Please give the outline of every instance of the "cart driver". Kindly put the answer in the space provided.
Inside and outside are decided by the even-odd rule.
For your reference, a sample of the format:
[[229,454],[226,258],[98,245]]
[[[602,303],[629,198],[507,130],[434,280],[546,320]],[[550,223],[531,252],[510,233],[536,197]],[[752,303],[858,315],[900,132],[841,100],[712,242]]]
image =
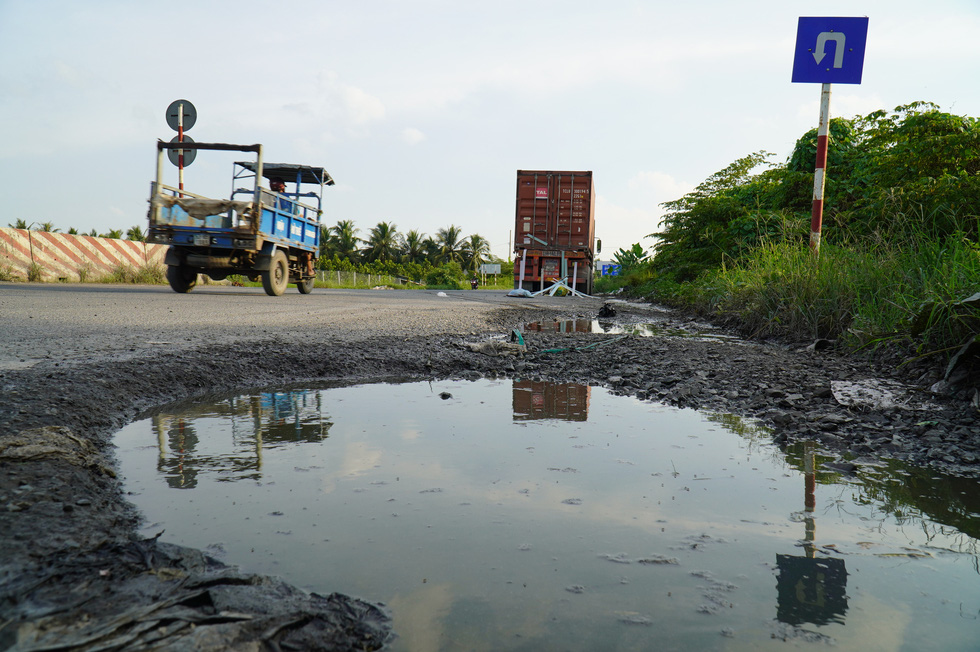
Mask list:
[[[284,194],[286,189],[286,184],[281,178],[277,177],[270,178],[270,186],[272,191],[280,195]],[[290,213],[294,212],[293,202],[282,197],[277,197],[276,203],[278,209],[284,212]]]

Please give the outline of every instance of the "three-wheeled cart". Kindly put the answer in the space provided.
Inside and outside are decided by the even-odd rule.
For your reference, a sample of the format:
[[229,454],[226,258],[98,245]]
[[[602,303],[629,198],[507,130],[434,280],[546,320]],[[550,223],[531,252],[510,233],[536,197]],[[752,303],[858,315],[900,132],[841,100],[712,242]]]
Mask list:
[[[315,279],[314,265],[319,251],[323,187],[334,185],[334,181],[323,167],[263,162],[263,145],[238,145],[219,143],[158,142],[156,180],[151,184],[148,242],[170,245],[165,260],[168,281],[174,292],[187,293],[196,285],[198,273],[219,281],[230,275],[242,275],[253,281],[261,280],[267,295],[279,296],[293,282],[303,295],[312,292]],[[255,161],[234,162],[232,191],[229,199],[213,199],[162,183],[164,157],[167,149],[240,151],[255,153]],[[277,193],[262,185],[263,179],[271,181],[275,179],[294,184],[294,191]],[[243,182],[251,186],[236,187]]]

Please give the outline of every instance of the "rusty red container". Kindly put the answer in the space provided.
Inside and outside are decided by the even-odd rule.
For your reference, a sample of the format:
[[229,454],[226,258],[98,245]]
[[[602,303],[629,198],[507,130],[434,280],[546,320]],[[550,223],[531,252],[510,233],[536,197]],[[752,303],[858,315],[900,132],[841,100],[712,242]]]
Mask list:
[[515,237],[515,288],[520,287],[533,292],[546,288],[560,280],[586,294],[591,294],[595,235],[595,190],[592,171],[539,171],[517,170]]

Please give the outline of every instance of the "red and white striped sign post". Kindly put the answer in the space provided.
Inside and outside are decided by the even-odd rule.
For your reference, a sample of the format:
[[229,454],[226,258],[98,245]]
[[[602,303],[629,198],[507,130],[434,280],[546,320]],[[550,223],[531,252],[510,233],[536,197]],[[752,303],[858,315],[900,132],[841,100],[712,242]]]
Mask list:
[[810,248],[815,254],[819,253],[821,234],[828,147],[830,99],[831,93],[831,84],[825,82],[822,87],[819,122],[817,136],[817,147],[814,178],[814,185],[811,218]]
[[[184,191],[184,150],[180,149],[178,152],[178,186],[180,191]],[[183,144],[184,138],[184,127],[183,102],[178,105],[178,142]]]

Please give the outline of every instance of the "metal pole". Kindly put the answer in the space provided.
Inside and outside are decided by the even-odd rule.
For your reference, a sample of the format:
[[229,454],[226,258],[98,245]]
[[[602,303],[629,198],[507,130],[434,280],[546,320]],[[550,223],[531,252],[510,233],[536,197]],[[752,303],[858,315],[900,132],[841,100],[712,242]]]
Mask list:
[[164,152],[166,151],[162,148],[158,147],[157,163],[156,168],[156,184],[154,188],[154,196],[158,191],[158,186],[162,183],[163,167],[163,159],[165,155]]
[[830,100],[831,94],[831,83],[822,83],[820,115],[818,128],[816,160],[815,165],[813,200],[811,219],[810,247],[814,254],[819,254],[821,236],[826,167],[828,146]]
[[523,281],[525,273],[526,255],[528,249],[524,248],[522,256],[520,266],[520,271],[518,289],[523,289]]
[[[180,192],[184,190],[184,175],[183,171],[184,167],[184,150],[181,148],[178,152],[179,187]],[[178,106],[178,142],[183,144],[183,105],[181,102]]]
[[256,176],[255,195],[254,200],[257,208],[261,197],[260,184],[264,174],[264,168],[263,149],[261,145],[258,145],[257,151],[256,170]]

